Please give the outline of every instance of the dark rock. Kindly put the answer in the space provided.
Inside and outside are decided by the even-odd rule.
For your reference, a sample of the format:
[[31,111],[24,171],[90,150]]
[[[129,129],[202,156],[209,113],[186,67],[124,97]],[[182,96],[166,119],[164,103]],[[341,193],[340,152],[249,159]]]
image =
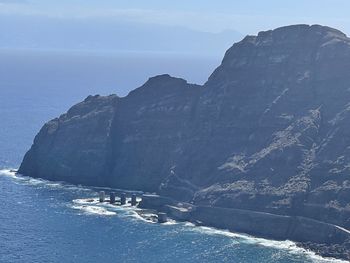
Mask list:
[[74,106],[66,113],[57,118],[46,123],[34,140],[34,144],[25,156],[18,173],[26,174],[35,177],[47,178],[53,180],[62,180],[74,183],[100,185],[105,185],[105,179],[104,175],[106,170],[107,151],[110,147],[110,135],[111,121],[113,117],[118,99],[116,95],[112,95],[107,97],[95,96],[89,96],[82,102]]
[[158,215],[158,223],[166,223],[167,221],[167,214],[162,212],[159,212]]
[[136,194],[132,194],[131,199],[131,206],[136,206],[137,204],[137,198]]
[[115,192],[110,192],[110,203],[113,204],[116,202],[116,196]]
[[255,36],[248,36],[231,47],[226,53],[222,62],[203,86],[189,84],[184,80],[165,75],[150,78],[144,85],[123,98],[90,96],[83,102],[73,107],[64,115],[45,124],[35,139],[32,147],[25,156],[18,172],[31,176],[71,182],[156,192],[174,199],[194,203],[198,205],[259,211],[284,216],[303,216],[350,229],[350,39],[338,30],[317,25],[295,25],[262,32]]
[[120,203],[121,205],[125,205],[126,203],[126,193],[122,193],[120,197]]

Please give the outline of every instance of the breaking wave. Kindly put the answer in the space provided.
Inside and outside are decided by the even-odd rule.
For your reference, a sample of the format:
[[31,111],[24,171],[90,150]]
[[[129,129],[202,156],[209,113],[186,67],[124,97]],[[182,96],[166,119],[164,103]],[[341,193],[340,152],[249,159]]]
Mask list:
[[82,211],[86,214],[100,215],[105,216],[112,216],[118,214],[115,212],[113,212],[106,209],[102,207],[95,206],[83,205],[74,205],[70,207],[74,209],[76,209]]
[[237,240],[242,243],[273,248],[286,251],[291,254],[298,255],[302,255],[302,254],[306,256],[315,262],[322,263],[332,262],[333,263],[344,263],[348,261],[330,258],[324,258],[318,255],[313,252],[297,246],[295,242],[287,240],[288,241],[278,241],[259,238],[243,234],[234,233],[227,230],[222,230],[210,227],[189,225],[192,229],[190,230],[194,231],[199,232],[203,234],[210,235],[220,235],[233,238]]
[[42,188],[62,189],[74,191],[92,191],[92,189],[85,187],[77,185],[73,185],[65,182],[58,181],[56,182],[38,178],[34,178],[22,175],[16,173],[16,170],[12,169],[4,169],[0,170],[0,176],[4,176],[12,178],[15,182],[20,183],[26,185],[34,186]]
[[[144,222],[145,223],[156,223],[148,218],[155,218],[157,215],[147,212],[142,212],[140,208],[133,207],[129,204],[122,206],[118,206],[107,203],[100,203],[97,196],[98,194],[98,190],[116,190],[111,188],[93,187],[90,188],[68,184],[63,182],[54,182],[42,179],[38,179],[20,175],[17,175],[14,170],[4,169],[6,170],[0,170],[0,176],[4,176],[13,179],[15,183],[27,185],[40,188],[61,189],[67,190],[73,192],[84,192],[87,197],[85,198],[73,199],[67,206],[72,209],[80,211],[82,216],[83,215],[114,216],[125,217]],[[170,219],[168,223],[161,224],[167,226],[176,224],[181,226],[183,231],[191,231],[198,232],[204,235],[219,235],[231,238],[235,242],[267,247],[285,251],[293,255],[303,255],[315,262],[323,263],[330,262],[339,263],[348,262],[343,260],[324,258],[312,252],[299,247],[293,241],[275,241],[231,232],[203,226],[196,226],[189,222],[181,223]]]

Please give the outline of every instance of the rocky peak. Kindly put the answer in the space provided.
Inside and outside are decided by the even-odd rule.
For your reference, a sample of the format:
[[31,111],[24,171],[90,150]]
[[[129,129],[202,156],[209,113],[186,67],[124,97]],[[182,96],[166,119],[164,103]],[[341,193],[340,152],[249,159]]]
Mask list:
[[171,76],[168,74],[164,74],[162,75],[158,75],[150,78],[140,87],[134,90],[129,93],[128,97],[141,96],[145,95],[150,96],[156,96],[160,94],[164,94],[176,92],[180,89],[183,88],[187,88],[188,84],[186,80],[180,78],[176,78]]
[[152,87],[160,85],[165,87],[166,86],[173,85],[177,85],[181,84],[183,85],[187,83],[187,81],[183,79],[170,76],[169,74],[161,74],[163,75],[159,75],[149,78],[148,81],[142,86],[147,87]]
[[[260,32],[257,36],[248,36],[228,49],[221,64],[210,77],[205,86],[222,85],[223,81],[230,82],[234,82],[238,78],[246,80],[254,80],[255,76],[273,74],[276,79],[276,74],[283,75],[299,74],[299,71],[310,71],[314,70],[314,64],[319,61],[326,60],[328,64],[330,59],[336,60],[350,57],[350,41],[345,34],[338,30],[328,27],[317,25],[294,25],[279,28],[272,30]],[[249,69],[249,75],[244,73]],[[285,72],[288,70],[294,70],[294,72]]]
[[283,42],[293,45],[293,43],[302,42],[314,42],[321,41],[326,39],[333,38],[345,39],[346,35],[340,31],[329,27],[318,25],[309,25],[301,24],[299,25],[295,25],[282,27],[272,30],[259,32],[255,40],[255,45],[262,45],[271,44],[273,41],[275,44]]
[[271,45],[275,46],[283,43],[292,46],[298,43],[308,43],[321,44],[326,42],[332,39],[336,39],[344,41],[348,41],[346,34],[336,29],[330,27],[318,25],[311,25],[302,24],[298,25],[294,25],[282,27],[273,30],[263,31],[259,32],[257,36],[251,35],[246,36],[243,40],[233,45],[240,45],[249,44],[257,46],[267,46]]

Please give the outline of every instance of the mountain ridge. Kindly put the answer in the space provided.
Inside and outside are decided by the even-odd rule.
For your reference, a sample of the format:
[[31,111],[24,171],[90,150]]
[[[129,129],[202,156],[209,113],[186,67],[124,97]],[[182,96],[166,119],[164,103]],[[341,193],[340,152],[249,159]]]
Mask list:
[[318,25],[294,25],[263,32],[255,36],[248,36],[234,45],[226,52],[221,64],[211,75],[203,87],[165,74],[151,78],[143,85],[122,98],[115,96],[106,97],[94,96],[75,106],[64,115],[44,125],[22,163],[19,172],[30,176],[85,184],[100,185],[154,192],[185,202],[191,202],[196,205],[249,210],[284,215],[310,218],[350,229],[350,127],[349,122],[350,114],[350,39],[338,30]]

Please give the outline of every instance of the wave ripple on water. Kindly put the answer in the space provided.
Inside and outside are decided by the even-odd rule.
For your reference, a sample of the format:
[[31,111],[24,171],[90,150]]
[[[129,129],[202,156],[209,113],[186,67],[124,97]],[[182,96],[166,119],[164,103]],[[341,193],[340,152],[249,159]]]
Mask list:
[[[0,170],[0,185],[5,190],[5,194],[0,195],[0,203],[8,202],[7,194],[13,194],[10,190],[18,186],[21,194],[28,195],[25,202],[17,202],[21,205],[26,204],[34,207],[43,213],[36,213],[35,209],[31,211],[39,217],[45,216],[54,221],[55,225],[75,222],[79,218],[83,217],[82,224],[88,221],[100,225],[101,221],[105,223],[101,228],[111,227],[110,231],[118,231],[119,226],[124,225],[124,230],[130,228],[128,238],[132,239],[135,228],[140,229],[147,232],[147,238],[154,240],[158,239],[162,242],[172,242],[176,241],[173,245],[174,253],[180,257],[182,253],[186,254],[188,249],[181,251],[176,249],[179,243],[185,247],[189,244],[198,246],[200,251],[193,251],[191,262],[213,262],[212,255],[216,253],[215,258],[222,262],[346,262],[340,260],[323,258],[296,246],[295,242],[287,241],[274,241],[207,227],[197,227],[190,223],[180,223],[173,221],[163,225],[152,224],[140,215],[137,208],[129,206],[122,207],[98,202],[98,188],[71,185],[63,182],[54,182],[17,175],[11,170]],[[46,238],[36,236],[44,233],[35,233],[31,226],[9,229],[5,226],[6,231],[28,231],[37,238]],[[4,237],[0,231],[0,237],[5,238],[11,243],[22,242],[16,239],[16,233],[7,233],[12,235]],[[214,242],[224,242],[226,245],[214,251],[210,249],[202,250],[207,246],[212,247]],[[139,255],[135,255],[134,260],[130,257],[130,262],[145,262],[144,251]],[[27,217],[24,210],[15,211],[19,217]],[[61,232],[59,238],[64,240],[66,235],[71,235],[67,228],[67,232]],[[64,220],[67,222],[55,222],[55,215],[60,214],[58,220]],[[14,225],[10,221],[2,220],[2,225],[7,224]],[[266,258],[255,257],[253,253],[265,255]],[[155,262],[160,262],[163,256],[159,255],[158,260],[155,256]],[[8,205],[13,210],[17,210],[17,205]],[[166,253],[171,253],[172,246],[167,248]],[[102,255],[105,262],[109,262],[106,255]],[[88,249],[83,247],[83,253],[87,253]],[[16,261],[13,257],[11,262],[26,262],[24,261]],[[5,257],[0,251],[0,260]],[[44,257],[46,261],[41,262],[55,261]],[[1,209],[5,214],[7,206]],[[128,263],[128,256],[122,261]],[[92,232],[99,233],[98,227]],[[67,255],[71,261],[74,256]],[[87,231],[91,225],[86,225]],[[243,250],[250,249],[245,254]],[[56,251],[57,255],[63,251]],[[81,231],[80,227],[75,231]],[[129,240],[123,240],[126,244]],[[10,189],[7,193],[6,187]],[[45,229],[45,225],[40,226]],[[35,246],[34,242],[30,245]],[[108,253],[113,254],[110,250]]]

